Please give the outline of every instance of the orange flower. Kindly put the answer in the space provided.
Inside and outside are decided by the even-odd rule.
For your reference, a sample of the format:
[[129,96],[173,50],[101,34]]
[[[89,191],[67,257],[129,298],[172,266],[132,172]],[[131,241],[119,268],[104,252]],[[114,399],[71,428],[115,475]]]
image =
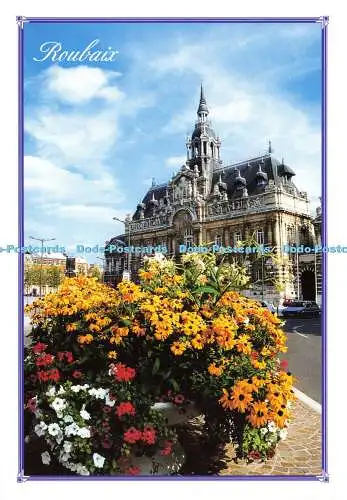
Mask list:
[[186,346],[184,343],[176,341],[176,342],[173,343],[170,348],[173,353],[174,354],[178,356],[182,355],[185,350],[186,350]]
[[82,335],[78,336],[77,341],[81,344],[90,344],[93,340],[93,336],[90,334],[85,334],[87,335]]
[[69,332],[76,331],[77,329],[77,324],[75,323],[71,323],[67,325],[66,326],[66,331]]
[[223,396],[219,400],[223,407],[228,409],[237,410],[241,413],[245,413],[246,409],[253,400],[251,394],[242,390],[241,388],[236,386],[230,396],[227,390],[223,389]]
[[247,415],[246,419],[250,422],[253,427],[258,427],[256,428],[262,427],[267,423],[268,417],[268,409],[266,403],[262,402],[254,402],[252,406],[251,411],[249,415]]
[[219,376],[223,373],[224,369],[223,366],[219,366],[217,367],[215,363],[211,363],[208,367],[208,371],[211,375],[215,376]]

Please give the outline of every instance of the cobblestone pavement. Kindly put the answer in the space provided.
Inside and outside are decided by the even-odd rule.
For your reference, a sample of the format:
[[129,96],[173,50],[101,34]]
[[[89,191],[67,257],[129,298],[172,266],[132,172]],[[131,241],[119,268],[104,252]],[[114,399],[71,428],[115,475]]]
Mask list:
[[265,463],[255,463],[247,464],[242,461],[235,463],[233,460],[233,450],[231,446],[228,446],[227,455],[227,467],[219,472],[220,475],[320,475],[322,472],[322,452],[321,429],[321,415],[299,400],[297,400],[293,409],[293,421],[288,430],[288,435],[286,440],[280,442],[274,457]]

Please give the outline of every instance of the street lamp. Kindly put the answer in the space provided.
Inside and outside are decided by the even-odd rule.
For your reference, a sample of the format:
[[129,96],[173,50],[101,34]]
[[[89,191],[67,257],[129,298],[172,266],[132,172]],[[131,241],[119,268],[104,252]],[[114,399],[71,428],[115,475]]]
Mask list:
[[131,270],[131,260],[130,241],[130,221],[131,220],[127,221],[120,219],[117,217],[113,217],[113,220],[115,220],[124,224],[125,228],[128,221],[128,253],[127,264],[127,269],[129,274],[129,278],[130,280]]
[[49,239],[42,238],[38,238],[30,236],[29,235],[29,239],[30,239],[42,242],[41,243],[41,249],[40,268],[40,298],[42,295],[42,280],[43,262],[43,248],[44,242],[53,241],[57,238],[47,238]]

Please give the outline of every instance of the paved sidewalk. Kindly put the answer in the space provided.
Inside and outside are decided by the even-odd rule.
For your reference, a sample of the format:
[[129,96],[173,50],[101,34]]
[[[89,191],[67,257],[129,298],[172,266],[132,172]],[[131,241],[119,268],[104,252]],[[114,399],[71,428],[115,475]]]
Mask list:
[[280,442],[274,457],[265,463],[252,463],[248,465],[241,461],[237,463],[232,460],[233,456],[233,450],[232,446],[228,446],[226,459],[228,463],[227,467],[219,472],[220,475],[321,475],[322,469],[321,415],[299,400],[297,400],[293,409],[293,421],[288,430],[288,436],[286,440]]

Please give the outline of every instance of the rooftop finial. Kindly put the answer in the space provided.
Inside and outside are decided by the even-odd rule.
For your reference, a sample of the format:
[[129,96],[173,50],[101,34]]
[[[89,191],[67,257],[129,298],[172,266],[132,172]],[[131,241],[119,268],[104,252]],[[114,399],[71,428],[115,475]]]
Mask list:
[[155,187],[156,185],[156,181],[155,177],[152,177],[152,187]]
[[204,92],[203,84],[201,83],[200,101],[199,104],[198,110],[197,112],[200,117],[206,117],[209,113]]
[[271,154],[273,152],[271,140],[269,140],[268,143],[268,153]]

